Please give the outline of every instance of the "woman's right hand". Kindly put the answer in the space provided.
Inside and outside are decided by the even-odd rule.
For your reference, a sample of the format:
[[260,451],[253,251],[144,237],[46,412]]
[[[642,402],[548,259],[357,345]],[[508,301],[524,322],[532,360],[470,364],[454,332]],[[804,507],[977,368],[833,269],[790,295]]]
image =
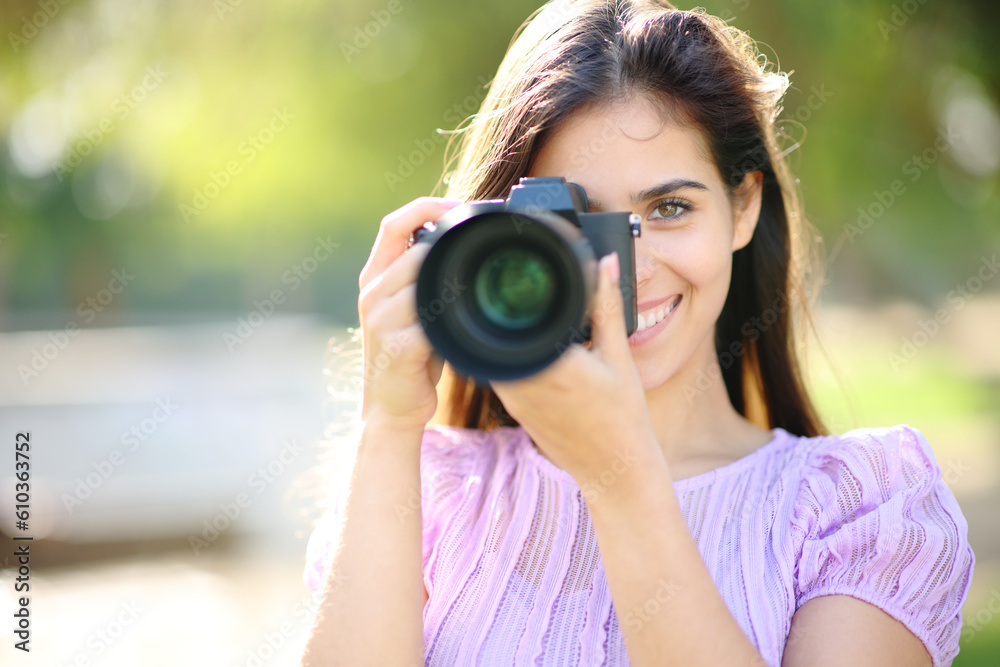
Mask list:
[[359,277],[360,292],[358,306],[362,334],[364,374],[362,405],[362,420],[368,422],[373,420],[395,429],[422,431],[435,412],[437,405],[436,385],[441,376],[443,361],[435,355],[418,319],[415,283],[420,266],[430,246],[419,242],[407,250],[408,239],[415,230],[463,202],[435,197],[421,197],[384,216],[370,255]]

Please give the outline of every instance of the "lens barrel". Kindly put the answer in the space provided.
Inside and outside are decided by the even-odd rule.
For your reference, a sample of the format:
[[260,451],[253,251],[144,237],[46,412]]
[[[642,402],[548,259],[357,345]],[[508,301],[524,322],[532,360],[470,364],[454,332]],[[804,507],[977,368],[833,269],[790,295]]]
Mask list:
[[436,352],[463,374],[479,381],[519,379],[536,373],[554,361],[572,342],[580,342],[594,288],[595,253],[579,228],[561,216],[545,209],[517,211],[499,209],[494,201],[456,207],[437,221],[430,250],[424,260],[417,279],[417,304],[419,319]]

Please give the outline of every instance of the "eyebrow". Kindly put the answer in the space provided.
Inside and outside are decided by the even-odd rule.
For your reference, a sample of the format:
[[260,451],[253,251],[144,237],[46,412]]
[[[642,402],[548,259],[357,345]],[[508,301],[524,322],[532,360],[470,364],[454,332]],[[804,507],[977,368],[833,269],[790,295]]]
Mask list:
[[[690,188],[707,191],[709,188],[704,184],[698,181],[683,179],[675,179],[651,187],[645,190],[632,194],[630,200],[633,205],[637,205],[649,200],[667,195],[681,189]],[[588,196],[588,203],[591,210],[596,209],[605,210],[601,203],[597,200],[593,199]]]

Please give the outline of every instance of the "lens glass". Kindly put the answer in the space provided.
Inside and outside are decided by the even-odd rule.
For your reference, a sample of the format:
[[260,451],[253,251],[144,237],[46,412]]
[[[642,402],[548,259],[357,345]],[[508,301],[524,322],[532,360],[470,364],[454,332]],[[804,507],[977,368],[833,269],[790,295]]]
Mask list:
[[519,330],[534,326],[544,319],[553,301],[555,293],[555,277],[553,267],[544,257],[532,250],[522,247],[506,247],[489,254],[477,271],[475,282],[475,294],[476,304],[485,317],[492,323],[503,328]]

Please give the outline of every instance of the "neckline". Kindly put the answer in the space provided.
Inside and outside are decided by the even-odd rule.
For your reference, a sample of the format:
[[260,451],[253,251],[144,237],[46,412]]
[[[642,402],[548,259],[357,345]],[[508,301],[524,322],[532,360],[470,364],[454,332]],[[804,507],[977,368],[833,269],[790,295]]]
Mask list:
[[[771,450],[786,439],[790,434],[781,427],[771,428],[772,439],[748,454],[736,460],[705,472],[688,477],[673,480],[674,488],[682,488],[699,485],[707,485],[720,478],[742,470],[755,461],[763,452]],[[580,488],[573,476],[567,471],[557,466],[543,455],[537,448],[523,427],[517,427],[519,444],[529,458],[539,467],[543,469],[551,475],[570,484],[575,488]]]

